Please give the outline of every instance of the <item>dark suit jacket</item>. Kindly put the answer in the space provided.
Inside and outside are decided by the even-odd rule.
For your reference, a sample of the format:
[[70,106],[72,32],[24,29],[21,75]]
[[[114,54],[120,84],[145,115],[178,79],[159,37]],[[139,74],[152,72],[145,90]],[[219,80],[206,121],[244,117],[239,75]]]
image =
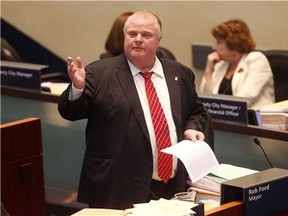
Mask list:
[[[143,183],[149,187],[151,180],[153,168],[152,154],[148,130],[145,122],[144,115],[133,79],[126,59],[124,54],[116,57],[97,61],[86,66],[86,86],[81,97],[75,101],[68,101],[69,88],[61,95],[58,108],[63,118],[74,121],[79,119],[88,118],[86,130],[86,150],[83,163],[78,193],[78,202],[93,203],[106,208],[118,208],[122,209],[130,207],[135,203],[145,202],[149,192],[135,182],[135,177],[139,178]],[[183,130],[190,128],[202,131],[207,118],[206,113],[195,91],[194,76],[191,70],[175,61],[160,58],[163,67],[170,95],[171,107],[179,141],[183,140]],[[185,191],[186,185],[187,173],[182,163],[179,161],[175,184],[175,193]]]

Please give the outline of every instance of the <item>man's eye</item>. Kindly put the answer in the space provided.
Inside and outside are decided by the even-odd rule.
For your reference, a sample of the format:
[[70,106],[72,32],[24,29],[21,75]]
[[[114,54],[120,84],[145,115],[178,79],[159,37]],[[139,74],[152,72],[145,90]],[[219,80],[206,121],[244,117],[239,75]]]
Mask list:
[[130,32],[129,35],[131,37],[136,37],[136,33],[134,32]]
[[153,36],[149,33],[144,33],[143,32],[142,37],[147,38],[147,39],[152,37]]

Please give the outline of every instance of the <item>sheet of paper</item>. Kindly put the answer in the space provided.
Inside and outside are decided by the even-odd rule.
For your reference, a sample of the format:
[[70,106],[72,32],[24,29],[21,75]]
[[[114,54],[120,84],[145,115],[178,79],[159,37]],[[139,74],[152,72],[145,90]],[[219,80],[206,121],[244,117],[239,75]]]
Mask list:
[[202,141],[198,141],[194,142],[188,140],[184,140],[172,146],[162,150],[165,153],[174,155],[182,161],[191,179],[192,183],[196,182],[205,176],[209,173],[214,169],[220,165],[214,153],[210,147],[206,142]]
[[64,90],[66,90],[67,86],[68,88],[69,83],[59,83],[47,82],[43,82],[42,84],[41,82],[41,87],[48,87],[50,90],[52,94],[61,95]]

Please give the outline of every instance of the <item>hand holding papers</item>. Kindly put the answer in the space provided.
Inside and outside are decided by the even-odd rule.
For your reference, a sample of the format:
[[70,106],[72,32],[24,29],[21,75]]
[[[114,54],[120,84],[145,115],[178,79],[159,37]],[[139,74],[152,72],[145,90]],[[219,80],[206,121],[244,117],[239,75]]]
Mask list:
[[183,163],[189,175],[191,180],[193,183],[199,180],[205,176],[209,173],[214,169],[219,166],[218,160],[216,158],[212,150],[207,143],[203,141],[199,141],[193,142],[189,140],[183,140],[177,144],[162,150],[164,153],[171,154],[179,158]]

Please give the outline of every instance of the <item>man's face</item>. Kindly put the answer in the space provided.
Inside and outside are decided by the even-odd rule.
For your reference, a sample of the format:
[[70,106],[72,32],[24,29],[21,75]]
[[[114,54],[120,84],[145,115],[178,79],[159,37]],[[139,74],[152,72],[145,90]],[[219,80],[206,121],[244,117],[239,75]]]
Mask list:
[[125,53],[127,57],[131,62],[137,66],[138,63],[143,64],[146,60],[146,62],[150,62],[153,58],[153,64],[155,60],[156,51],[159,45],[160,39],[159,34],[156,28],[155,23],[150,19],[139,18],[131,20],[130,24],[127,29],[125,33],[124,48]]

